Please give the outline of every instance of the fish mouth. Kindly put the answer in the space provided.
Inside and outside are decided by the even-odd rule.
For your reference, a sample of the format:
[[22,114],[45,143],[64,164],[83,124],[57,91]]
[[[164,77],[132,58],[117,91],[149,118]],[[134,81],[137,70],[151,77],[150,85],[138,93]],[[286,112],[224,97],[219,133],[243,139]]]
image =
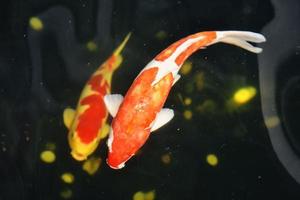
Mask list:
[[108,158],[106,159],[106,163],[113,169],[121,169],[125,167],[125,163],[133,156],[136,154],[132,154],[122,161],[118,160],[116,160],[109,154]]
[[117,169],[115,170],[121,169],[125,166],[125,162],[123,162],[120,164],[116,166],[109,163],[108,159],[107,158],[106,163],[113,169]]
[[86,160],[87,156],[84,155],[77,152],[72,151],[71,153],[72,157],[78,161],[81,161]]

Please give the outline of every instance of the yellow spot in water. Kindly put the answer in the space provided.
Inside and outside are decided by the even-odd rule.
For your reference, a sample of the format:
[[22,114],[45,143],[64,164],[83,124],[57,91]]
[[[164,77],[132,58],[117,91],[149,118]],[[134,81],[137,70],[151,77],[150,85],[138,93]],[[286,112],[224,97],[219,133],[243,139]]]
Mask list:
[[69,184],[73,183],[75,179],[73,174],[68,172],[64,173],[61,175],[62,182],[63,180],[64,182]]
[[234,94],[233,98],[234,102],[238,104],[242,104],[246,103],[253,98],[256,94],[256,89],[254,87],[250,86],[248,87],[244,87],[237,90]]
[[207,163],[212,166],[216,166],[218,163],[218,159],[216,155],[214,154],[208,154],[206,158]]
[[153,190],[145,193],[141,191],[136,192],[133,196],[133,200],[154,200],[155,198],[155,191]]
[[180,73],[184,75],[186,75],[190,73],[192,69],[192,62],[188,61],[186,61],[182,66],[180,70]]
[[72,193],[73,194],[71,189],[65,189],[60,192],[60,196],[65,199],[70,199],[72,197]]
[[40,18],[36,17],[31,17],[29,20],[29,24],[32,29],[38,31],[42,30],[43,28],[43,23]]
[[196,110],[200,112],[212,113],[213,112],[216,110],[216,103],[212,100],[208,99],[206,100],[201,104],[196,107]]
[[191,104],[192,103],[192,99],[188,97],[184,99],[184,104],[187,106]]
[[280,122],[280,119],[276,116],[271,116],[273,117],[268,117],[265,121],[265,123],[268,128],[272,128],[277,126]]
[[54,143],[50,143],[50,142],[46,144],[46,149],[49,150],[54,151],[56,148],[56,144]]
[[136,192],[133,196],[133,200],[144,200],[144,193],[140,191]]
[[192,117],[192,111],[190,110],[185,110],[183,114],[183,115],[186,120],[190,120]]
[[90,175],[94,175],[98,170],[101,164],[102,160],[99,156],[99,158],[93,157],[91,157],[83,163],[82,168],[84,171]]
[[158,31],[155,35],[155,37],[159,40],[164,40],[167,36],[167,32],[163,30]]
[[165,164],[170,164],[171,160],[171,155],[168,153],[164,154],[161,156],[161,161]]
[[146,193],[145,194],[145,200],[154,200],[155,198],[155,191],[153,190],[151,191],[150,191]]
[[44,150],[46,151],[41,152],[40,157],[41,160],[46,163],[53,163],[55,161],[56,157],[53,151],[48,150]]
[[185,92],[190,94],[193,93],[194,89],[194,86],[192,82],[187,82],[184,87]]
[[181,93],[177,93],[177,96],[181,103],[184,105],[184,102],[183,97]]
[[88,43],[87,41],[86,48],[90,51],[96,51],[97,49],[97,44],[93,41],[89,41]]
[[204,87],[204,82],[205,84],[204,80],[205,76],[204,78],[204,73],[202,72],[197,72],[195,76],[194,75],[194,79],[197,89],[198,90],[202,90]]

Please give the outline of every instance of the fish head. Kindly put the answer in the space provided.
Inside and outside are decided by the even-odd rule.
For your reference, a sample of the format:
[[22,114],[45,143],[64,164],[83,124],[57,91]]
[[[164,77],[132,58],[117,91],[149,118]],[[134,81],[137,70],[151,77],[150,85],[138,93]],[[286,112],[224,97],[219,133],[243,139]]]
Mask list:
[[114,169],[120,169],[124,167],[126,162],[133,156],[136,154],[136,153],[146,141],[150,133],[150,129],[143,130],[136,128],[130,131],[131,132],[122,131],[121,129],[112,127],[114,128],[111,129],[107,143],[109,150],[108,157],[106,161],[109,166]]

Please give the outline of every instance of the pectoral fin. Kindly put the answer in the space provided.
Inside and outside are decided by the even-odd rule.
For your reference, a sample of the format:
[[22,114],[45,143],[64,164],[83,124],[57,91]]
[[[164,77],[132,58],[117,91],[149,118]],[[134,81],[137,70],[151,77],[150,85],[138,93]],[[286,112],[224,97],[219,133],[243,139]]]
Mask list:
[[158,129],[169,122],[174,116],[174,111],[171,109],[166,108],[162,109],[159,113],[158,112],[155,119],[153,123],[150,131],[152,132]]
[[111,95],[106,95],[104,96],[104,100],[106,107],[108,111],[114,118],[117,113],[119,108],[119,107],[123,100],[123,96],[119,94],[109,94]]
[[63,118],[65,126],[69,129],[70,129],[70,128],[75,116],[75,110],[71,108],[66,108],[63,113]]
[[176,77],[175,75],[174,80],[172,86],[182,77],[178,74],[176,74]]

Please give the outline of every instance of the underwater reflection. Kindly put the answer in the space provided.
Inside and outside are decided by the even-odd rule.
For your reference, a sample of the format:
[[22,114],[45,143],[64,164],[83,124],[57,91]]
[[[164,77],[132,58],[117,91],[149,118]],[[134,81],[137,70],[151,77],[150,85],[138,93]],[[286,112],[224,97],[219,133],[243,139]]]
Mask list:
[[[53,7],[39,15],[29,18],[28,39],[32,64],[32,92],[44,109],[51,113],[55,111],[59,108],[59,104],[49,89],[53,81],[61,79],[63,75],[70,80],[74,82],[81,82],[87,78],[91,73],[91,63],[87,61],[93,59],[93,55],[89,54],[89,51],[96,51],[97,45],[101,44],[101,49],[110,48],[112,47],[108,47],[112,40],[110,34],[110,26],[112,2],[106,0],[98,1],[98,11],[96,27],[96,32],[94,38],[86,44],[79,42],[75,33],[75,21],[73,15],[67,8],[60,6]],[[50,35],[54,36],[57,46],[66,70],[64,73],[58,74],[50,82],[45,82],[45,63],[43,53],[43,46],[44,38]],[[57,69],[58,62],[54,64],[53,68]]]
[[[293,141],[290,141],[286,134],[298,134],[299,130],[293,133],[291,133],[287,126],[288,124],[283,122],[283,116],[287,108],[282,106],[282,99],[285,98],[280,85],[280,77],[284,77],[288,82],[294,77],[300,75],[298,68],[299,68],[299,61],[292,63],[288,66],[283,65],[286,59],[290,59],[291,55],[299,54],[299,50],[296,45],[300,43],[300,27],[294,25],[294,19],[300,18],[300,14],[299,10],[300,2],[296,0],[290,0],[289,3],[278,0],[271,0],[275,8],[275,17],[269,24],[264,27],[262,33],[268,36],[268,43],[261,45],[264,49],[264,54],[258,55],[259,67],[259,72],[260,88],[263,114],[266,126],[269,131],[269,135],[274,149],[280,161],[292,177],[300,184],[300,161],[299,152],[295,151],[293,145]],[[288,68],[290,76],[289,76],[281,69]],[[286,86],[286,82],[281,84]]]

